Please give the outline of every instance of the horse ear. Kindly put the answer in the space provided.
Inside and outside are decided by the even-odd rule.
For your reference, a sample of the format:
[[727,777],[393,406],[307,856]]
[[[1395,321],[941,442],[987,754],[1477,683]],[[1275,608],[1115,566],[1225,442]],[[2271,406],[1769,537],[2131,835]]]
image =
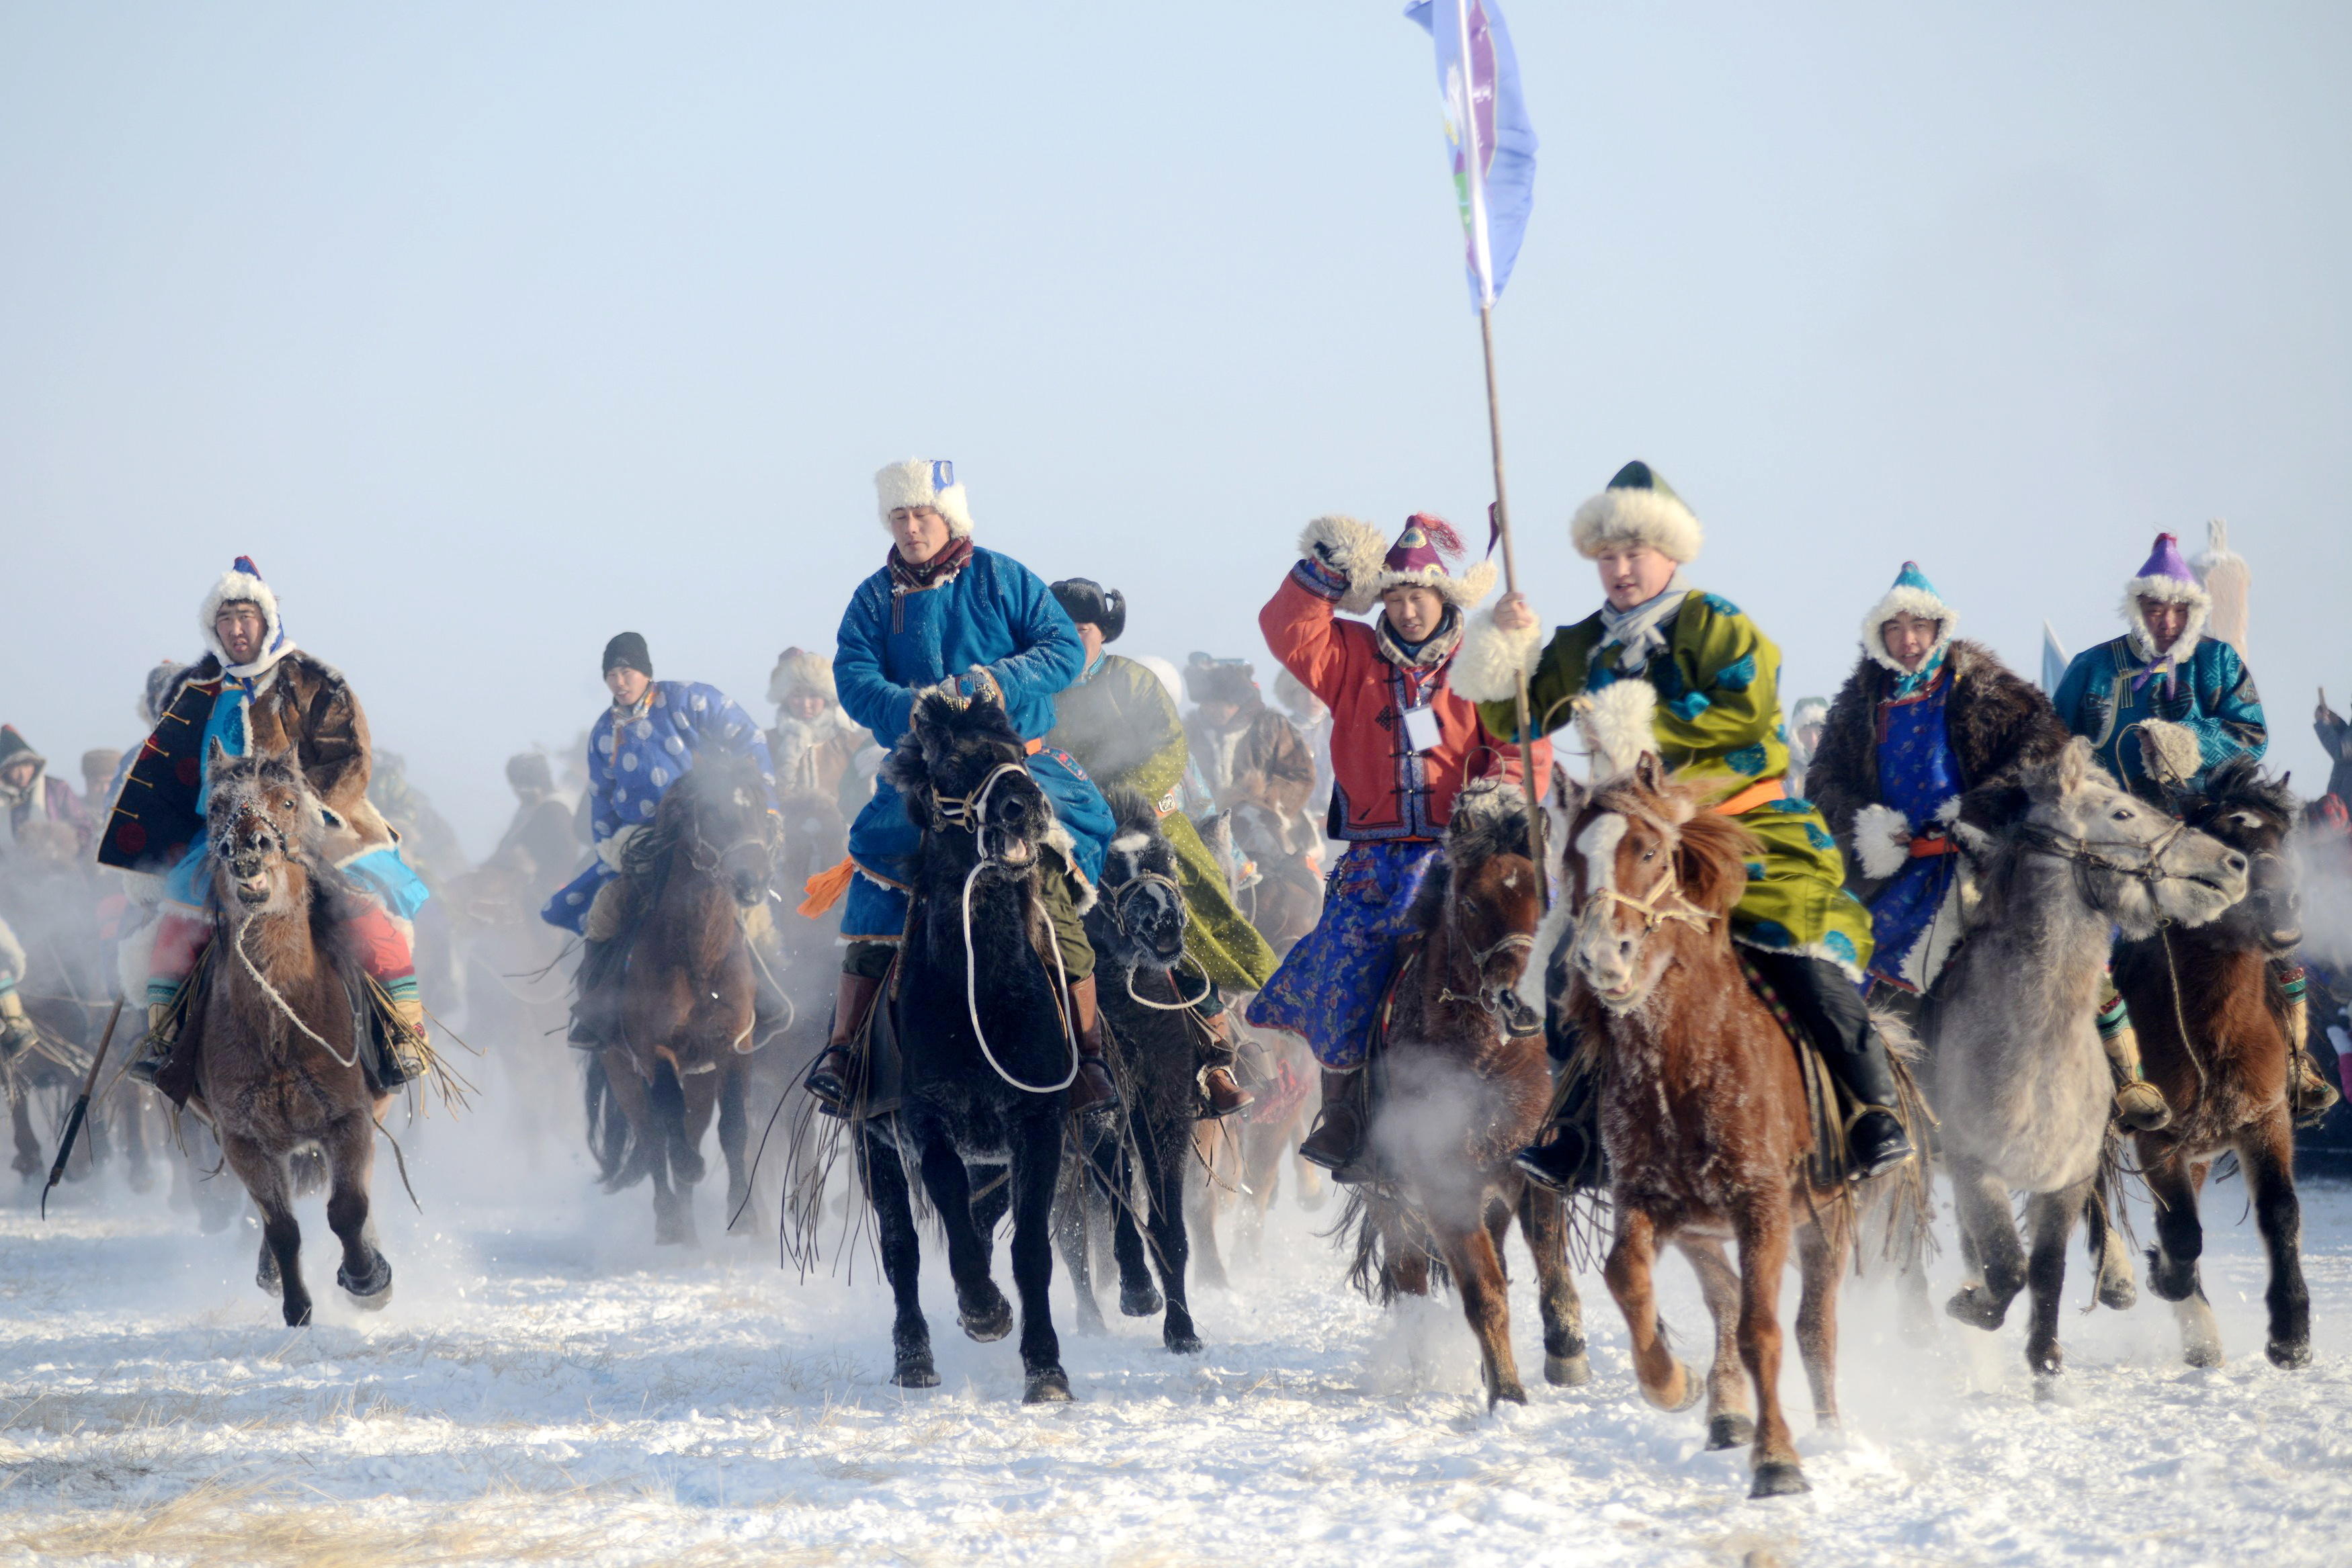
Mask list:
[[2095,761],[2091,743],[2084,737],[2075,737],[2070,740],[2059,757],[2056,771],[2056,783],[2060,793],[2069,795],[2079,792],[2088,781]]
[[1653,793],[1664,793],[1667,788],[1667,777],[1664,763],[1655,751],[1645,749],[1636,758],[1633,768],[1634,779],[1643,789]]
[[218,737],[215,737],[207,741],[207,768],[229,759],[230,755]]

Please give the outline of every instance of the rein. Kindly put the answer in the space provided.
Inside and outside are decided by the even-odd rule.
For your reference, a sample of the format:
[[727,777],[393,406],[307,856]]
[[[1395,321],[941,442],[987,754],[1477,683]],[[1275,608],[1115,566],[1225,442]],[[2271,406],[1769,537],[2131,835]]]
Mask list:
[[2162,854],[2189,830],[2186,823],[2176,820],[2168,830],[2145,849],[2145,861],[2134,866],[2097,852],[2100,849],[2138,847],[2120,841],[2097,841],[2077,838],[2029,823],[2019,825],[2017,837],[2039,852],[2074,864],[2079,876],[2084,867],[2147,882],[2192,880],[2163,870],[2159,863]]

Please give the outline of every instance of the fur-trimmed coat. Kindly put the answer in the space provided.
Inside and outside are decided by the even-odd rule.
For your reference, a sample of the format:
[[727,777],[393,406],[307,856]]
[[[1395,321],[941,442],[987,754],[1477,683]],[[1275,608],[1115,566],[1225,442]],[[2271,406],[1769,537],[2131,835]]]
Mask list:
[[[1990,649],[1969,640],[1954,640],[1946,655],[1952,686],[1945,706],[1947,729],[1965,789],[2011,781],[2023,768],[2053,758],[2069,740],[2068,731],[2041,690],[2010,671]],[[1892,693],[1896,676],[1866,653],[1832,701],[1817,749],[1806,768],[1805,788],[1844,853],[1849,886],[1868,900],[1883,883],[1866,875],[1853,839],[1856,817],[1867,806],[1882,803],[1877,766],[1880,704]]]
[[[256,685],[247,712],[247,755],[292,749],[313,792],[331,817],[327,853],[337,865],[392,845],[395,835],[366,795],[373,764],[369,731],[362,706],[340,672],[299,649],[286,653]],[[173,864],[204,832],[202,737],[225,682],[218,656],[209,654],[178,676],[165,694],[163,716],[135,758],[107,822],[97,856],[101,865],[159,873]]]

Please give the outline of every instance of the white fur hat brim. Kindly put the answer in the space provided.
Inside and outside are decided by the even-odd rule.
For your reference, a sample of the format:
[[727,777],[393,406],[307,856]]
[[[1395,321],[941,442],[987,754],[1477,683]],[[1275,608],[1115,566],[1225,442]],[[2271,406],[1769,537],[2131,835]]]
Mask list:
[[[2210,617],[2211,602],[2210,594],[2200,585],[2168,576],[2154,575],[2132,578],[2126,584],[2121,610],[2127,623],[2132,647],[2141,658],[2152,661],[2163,655],[2184,661],[2193,653],[2201,640]],[[2190,612],[2182,631],[2168,650],[2157,650],[2138,602],[2144,596],[2163,602],[2186,604]]]
[[1580,554],[1591,560],[1609,549],[1644,544],[1680,564],[1689,564],[1701,551],[1705,534],[1697,518],[1677,497],[1650,488],[1612,487],[1585,502],[1574,515],[1571,524],[1571,542]]
[[1899,675],[1911,673],[1888,653],[1883,636],[1884,624],[1898,612],[1939,622],[1939,639],[1927,656],[1929,661],[1949,645],[1956,633],[1958,615],[1932,591],[1900,584],[1891,590],[1866,615],[1861,628],[1861,643],[1873,660]]
[[1400,587],[1420,587],[1434,591],[1447,603],[1465,612],[1479,604],[1493,589],[1497,572],[1492,561],[1481,561],[1469,568],[1458,578],[1433,568],[1412,572],[1383,570],[1374,580],[1371,596],[1375,601],[1389,590]]
[[948,522],[952,538],[971,536],[973,527],[965,486],[958,479],[942,487],[934,483],[941,464],[933,459],[910,459],[883,466],[876,475],[878,517],[887,525],[893,509],[929,506],[936,508]]
[[[267,668],[291,645],[284,642],[278,604],[271,589],[260,577],[234,568],[223,573],[205,596],[200,611],[200,630],[205,644],[225,669],[240,674]],[[261,611],[266,625],[261,655],[251,666],[236,666],[218,639],[215,623],[224,605],[250,601]]]

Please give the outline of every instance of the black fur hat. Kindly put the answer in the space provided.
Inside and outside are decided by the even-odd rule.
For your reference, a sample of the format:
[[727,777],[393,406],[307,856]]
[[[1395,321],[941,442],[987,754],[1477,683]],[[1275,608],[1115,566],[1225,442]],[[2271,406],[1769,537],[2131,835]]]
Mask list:
[[551,768],[546,756],[538,752],[528,752],[510,758],[505,765],[506,777],[510,786],[518,790],[530,787],[545,794],[553,793],[554,784]]
[[1194,704],[1223,701],[1246,706],[1256,692],[1254,666],[1244,658],[1219,659],[1202,652],[1193,652],[1182,674],[1186,695]]
[[1049,590],[1074,622],[1097,624],[1106,643],[1115,642],[1123,633],[1128,610],[1122,592],[1107,589],[1089,579],[1073,578],[1052,583]]
[[628,667],[650,678],[654,672],[646,639],[637,632],[626,631],[614,636],[605,646],[601,673],[608,674],[616,668]]

